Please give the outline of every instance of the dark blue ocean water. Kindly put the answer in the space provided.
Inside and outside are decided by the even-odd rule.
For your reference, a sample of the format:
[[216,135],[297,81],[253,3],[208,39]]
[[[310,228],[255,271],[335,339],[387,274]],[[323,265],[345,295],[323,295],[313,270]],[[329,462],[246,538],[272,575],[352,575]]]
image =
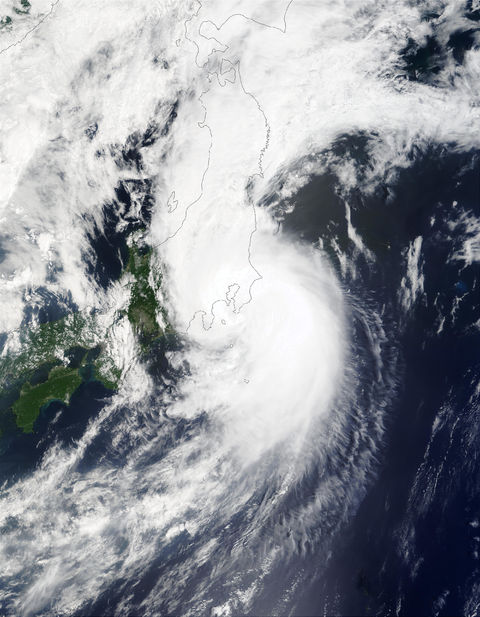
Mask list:
[[[480,215],[480,160],[477,152],[459,152],[453,147],[432,146],[425,151],[411,152],[411,167],[400,172],[395,180],[378,187],[374,194],[362,194],[361,189],[345,193],[333,173],[322,173],[295,196],[296,209],[284,225],[309,240],[323,238],[327,247],[332,235],[358,265],[362,290],[383,307],[387,334],[399,344],[398,391],[384,418],[386,430],[379,458],[378,476],[373,482],[354,517],[334,540],[329,559],[312,554],[298,560],[293,568],[304,568],[305,580],[287,607],[294,615],[456,615],[471,614],[477,597],[480,502],[480,434],[478,398],[475,394],[480,378],[480,264],[453,259],[469,232],[460,222],[466,214]],[[398,301],[401,282],[406,273],[405,250],[416,237],[422,236],[421,264],[424,277],[424,291],[409,312]],[[376,258],[374,265],[366,266],[364,260],[349,249],[346,235],[344,199],[350,203],[352,223]],[[354,150],[360,170],[363,164],[362,149],[366,136],[344,139],[340,149]],[[259,613],[266,611],[272,596],[266,593],[265,602],[258,605]],[[286,579],[292,571],[292,564],[277,576]]]
[[[480,375],[479,283],[480,264],[456,258],[469,234],[469,220],[480,216],[480,152],[458,152],[455,147],[434,146],[411,152],[411,165],[372,190],[362,190],[362,178],[368,172],[368,134],[341,137],[331,151],[340,159],[347,157],[355,161],[360,180],[357,189],[346,189],[319,155],[319,171],[293,198],[295,208],[283,219],[283,231],[295,239],[318,246],[330,259],[351,304],[380,315],[385,334],[381,361],[393,380],[380,388],[380,375],[372,357],[362,351],[372,344],[360,322],[352,318],[351,337],[359,383],[354,402],[364,411],[363,434],[354,422],[346,427],[344,454],[355,465],[362,465],[360,441],[378,441],[377,462],[367,482],[359,486],[356,504],[345,521],[333,512],[318,522],[319,534],[292,553],[264,579],[250,614],[337,615],[474,615],[480,546],[480,440],[476,391]],[[54,403],[41,413],[34,436],[16,436],[0,460],[0,477],[9,481],[31,472],[55,441],[67,445],[80,438],[90,420],[98,417],[110,393],[95,381],[81,385],[68,407]],[[131,615],[142,615],[141,603],[169,570],[189,561],[195,555],[195,543],[186,531],[165,547],[159,542],[158,554],[136,580],[119,579],[78,615],[110,615],[130,596]],[[97,430],[76,470],[80,474],[100,464],[120,468],[133,442],[111,447],[110,428],[130,415],[130,409],[119,409]],[[314,468],[284,501],[285,516],[307,502],[324,479],[349,466],[332,457],[323,468]],[[202,531],[202,540],[219,539],[218,562],[228,562],[230,552],[242,535],[251,504],[246,504],[232,519],[229,530],[221,529],[214,522]],[[104,258],[91,274],[106,284],[122,268],[124,239],[113,235],[100,237],[95,247]],[[167,412],[163,420],[170,428],[148,456],[160,459],[199,429],[206,416],[191,421],[170,419]],[[423,238],[419,262],[425,284],[409,309],[402,303],[402,284],[409,277],[407,252],[417,237]],[[162,606],[166,615],[173,597],[179,607],[194,607],[196,589],[215,578],[216,563],[208,562],[200,565],[188,588],[165,598]],[[166,388],[165,375],[174,381],[163,349],[157,349],[151,370],[160,387]],[[356,249],[348,235],[346,204],[350,207],[352,224],[375,259]],[[222,602],[230,569],[211,586],[213,602]],[[256,507],[268,498],[268,488],[262,486],[252,500]],[[382,407],[383,428],[380,438],[374,409]],[[156,428],[146,423],[137,427],[153,440]],[[120,190],[117,197],[128,213],[132,205]],[[341,258],[355,268],[342,271]],[[146,468],[153,462],[147,458],[137,463]]]

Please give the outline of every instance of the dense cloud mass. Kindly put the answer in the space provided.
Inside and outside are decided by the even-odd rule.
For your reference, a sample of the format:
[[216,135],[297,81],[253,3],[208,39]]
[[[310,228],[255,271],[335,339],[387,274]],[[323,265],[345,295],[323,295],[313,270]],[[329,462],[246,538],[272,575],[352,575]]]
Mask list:
[[[377,475],[407,361],[400,339],[418,306],[435,307],[435,331],[455,326],[466,290],[458,293],[450,312],[429,286],[429,241],[413,221],[419,200],[401,187],[420,159],[465,156],[456,167],[444,167],[459,187],[480,147],[480,52],[477,47],[480,7],[455,0],[415,2],[286,0],[182,2],[32,0],[29,12],[15,13],[12,24],[0,29],[0,329],[4,355],[19,349],[22,329],[73,310],[95,315],[109,334],[109,350],[123,378],[117,391],[68,439],[45,437],[39,458],[29,470],[5,476],[0,493],[0,612],[28,615],[133,614],[231,615],[295,613],[305,580],[321,576],[330,561],[335,540],[354,515]],[[166,369],[158,376],[145,368],[132,327],[124,318],[129,292],[123,276],[127,234],[141,232],[163,281],[156,291],[158,324],[175,332],[175,343],[164,350]],[[480,227],[474,210],[450,197],[441,202],[452,215],[440,230],[441,214],[424,215],[440,246],[450,238],[443,260],[467,269],[479,262]],[[401,215],[388,214],[396,199],[403,199]],[[395,537],[414,537],[403,527]],[[2,0],[1,11],[8,12],[12,3]],[[340,610],[325,600],[324,611]]]

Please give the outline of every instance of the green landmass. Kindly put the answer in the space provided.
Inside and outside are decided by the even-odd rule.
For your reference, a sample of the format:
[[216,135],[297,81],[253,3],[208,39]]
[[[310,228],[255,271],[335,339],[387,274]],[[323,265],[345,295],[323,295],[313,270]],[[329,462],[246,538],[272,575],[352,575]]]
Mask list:
[[[144,352],[154,340],[164,335],[162,328],[158,324],[157,315],[158,305],[156,297],[156,292],[161,283],[161,276],[152,272],[151,265],[152,249],[140,248],[134,243],[129,249],[129,259],[126,270],[133,278],[130,301],[127,311],[129,321],[138,339]],[[164,312],[160,309],[165,317]]]
[[[14,427],[26,433],[33,432],[35,422],[41,410],[53,401],[60,401],[67,405],[72,395],[83,382],[98,381],[111,390],[116,390],[120,384],[122,372],[111,352],[110,329],[100,326],[98,314],[76,311],[56,320],[22,329],[18,334],[15,346],[0,356],[0,435],[7,433]],[[115,319],[126,316],[136,336],[141,354],[145,357],[154,342],[165,335],[157,320],[157,311],[161,312],[166,324],[165,311],[157,306],[156,293],[161,283],[161,276],[151,268],[152,249],[138,245],[131,237],[128,262],[122,277],[130,289],[130,298],[125,310],[116,315]]]
[[51,369],[45,382],[32,386],[29,382],[25,383],[21,390],[19,399],[13,404],[13,410],[16,417],[17,426],[25,432],[31,432],[39,412],[44,405],[56,400],[61,401],[68,405],[71,396],[82,382],[82,378],[78,370],[69,368],[62,366],[58,366]]

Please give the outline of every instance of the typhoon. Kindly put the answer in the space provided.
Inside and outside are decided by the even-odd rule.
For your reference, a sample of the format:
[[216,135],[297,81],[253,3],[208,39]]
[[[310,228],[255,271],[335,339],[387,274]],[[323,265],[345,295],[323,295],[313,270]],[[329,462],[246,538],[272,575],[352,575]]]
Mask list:
[[479,528],[480,268],[480,4],[475,0],[338,0],[76,1],[0,0],[0,614],[33,616],[172,615],[226,617],[245,615],[475,615],[480,609]]

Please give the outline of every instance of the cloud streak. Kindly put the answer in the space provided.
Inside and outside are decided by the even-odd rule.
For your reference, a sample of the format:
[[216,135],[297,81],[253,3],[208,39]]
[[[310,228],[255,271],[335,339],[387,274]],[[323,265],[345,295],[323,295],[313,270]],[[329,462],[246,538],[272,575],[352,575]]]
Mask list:
[[[29,294],[42,287],[84,309],[115,311],[124,299],[116,283],[102,290],[89,273],[83,256],[92,250],[87,239],[94,226],[103,231],[102,205],[113,202],[118,182],[149,179],[155,202],[148,238],[164,275],[161,299],[182,344],[167,357],[178,378],[156,386],[134,359],[133,333],[118,330],[118,348],[131,368],[122,389],[73,445],[54,445],[32,473],[3,487],[0,494],[1,606],[25,615],[97,611],[105,595],[112,594],[112,612],[207,614],[227,615],[249,610],[273,565],[319,542],[326,560],[328,541],[359,502],[374,466],[388,397],[386,340],[382,308],[357,298],[332,269],[324,252],[284,232],[272,208],[261,206],[276,187],[279,201],[292,198],[317,170],[315,157],[342,134],[368,134],[368,171],[361,179],[351,160],[335,161],[343,190],[361,183],[370,188],[408,165],[411,145],[445,141],[466,149],[478,145],[478,133],[469,128],[479,120],[473,84],[478,77],[479,55],[473,48],[448,81],[452,66],[444,66],[441,85],[407,81],[401,70],[401,53],[409,36],[422,41],[428,29],[418,6],[377,2],[262,2],[251,12],[251,2],[167,3],[163,8],[120,0],[114,3],[77,2],[74,8],[60,2],[51,16],[23,42],[0,57],[2,90],[1,211],[3,249],[0,307],[1,328],[10,333],[21,325]],[[137,166],[122,159],[123,147],[152,126],[169,125],[146,145],[138,146],[143,163]],[[442,16],[444,31],[458,27],[460,12],[455,2]],[[348,218],[349,234],[360,254],[366,248]],[[420,239],[407,256],[419,270]],[[420,291],[411,274],[409,303]],[[353,334],[358,323],[363,329],[362,349]],[[472,259],[474,240],[461,253]],[[293,508],[292,495],[303,496]],[[168,118],[174,103],[177,117]]]

